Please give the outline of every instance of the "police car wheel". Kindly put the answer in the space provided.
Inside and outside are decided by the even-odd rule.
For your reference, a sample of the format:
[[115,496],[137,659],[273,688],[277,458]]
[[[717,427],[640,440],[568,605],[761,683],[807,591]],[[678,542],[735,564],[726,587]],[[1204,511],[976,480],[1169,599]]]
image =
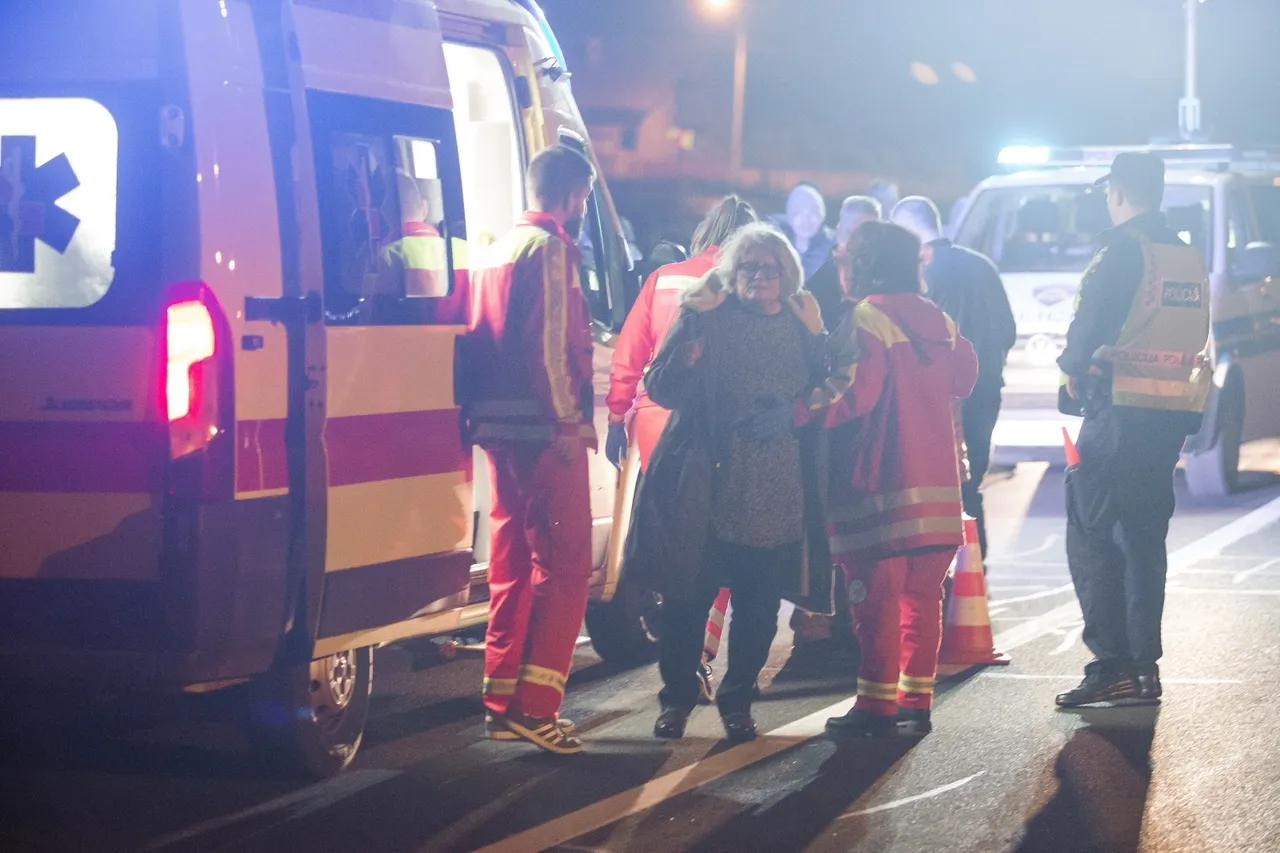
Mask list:
[[333,776],[350,764],[359,749],[367,720],[372,682],[372,649],[367,647],[339,652],[265,677],[249,700],[247,711],[249,731],[271,770],[318,779]]
[[1213,444],[1205,450],[1184,454],[1183,459],[1188,487],[1191,493],[1199,497],[1226,497],[1238,489],[1240,453],[1243,433],[1243,412],[1241,406],[1228,403],[1220,408],[1217,415],[1217,437]]
[[661,629],[661,596],[623,581],[610,602],[594,602],[589,606],[586,616],[587,630],[596,653],[606,662],[624,665],[637,665],[650,662],[656,658]]

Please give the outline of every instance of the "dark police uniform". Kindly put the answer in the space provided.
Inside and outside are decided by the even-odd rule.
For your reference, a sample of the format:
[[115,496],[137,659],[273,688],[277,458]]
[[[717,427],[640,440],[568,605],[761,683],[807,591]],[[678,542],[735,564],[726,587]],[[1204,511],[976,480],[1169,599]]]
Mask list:
[[[1068,525],[1066,546],[1073,583],[1084,614],[1084,642],[1095,657],[1080,688],[1058,697],[1058,705],[1071,706],[1129,698],[1156,699],[1160,692],[1157,663],[1162,654],[1161,627],[1167,567],[1166,538],[1175,503],[1173,475],[1185,437],[1198,431],[1211,377],[1204,354],[1209,334],[1209,280],[1199,253],[1181,241],[1160,212],[1142,214],[1102,235],[1102,247],[1084,276],[1077,307],[1059,363],[1065,378],[1059,401],[1064,412],[1085,416],[1077,442],[1081,463],[1068,469],[1066,483]],[[1065,376],[1076,378],[1076,400],[1066,393]]]

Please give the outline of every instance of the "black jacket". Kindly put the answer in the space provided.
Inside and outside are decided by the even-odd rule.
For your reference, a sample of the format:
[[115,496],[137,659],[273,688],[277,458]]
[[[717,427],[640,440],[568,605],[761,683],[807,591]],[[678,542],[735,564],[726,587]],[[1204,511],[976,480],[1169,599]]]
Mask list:
[[825,330],[829,333],[834,332],[839,327],[843,312],[841,306],[845,298],[836,262],[832,257],[806,282],[806,289],[814,296],[820,308]]
[[[1102,376],[1089,374],[1098,347],[1115,345],[1127,319],[1144,275],[1144,260],[1140,242],[1143,237],[1154,243],[1172,245],[1185,243],[1167,223],[1163,212],[1149,212],[1100,234],[1100,248],[1083,276],[1078,306],[1067,333],[1067,342],[1057,362],[1063,373],[1079,380],[1081,400],[1073,400],[1062,387],[1059,392],[1059,407],[1062,412],[1077,415],[1086,414],[1091,405],[1109,406],[1111,393],[1108,365],[1100,365]],[[1182,422],[1188,434],[1199,429],[1200,416],[1188,413],[1152,413],[1165,420],[1176,418]]]
[[[636,497],[625,553],[626,580],[669,597],[681,598],[692,593],[696,581],[715,569],[710,560],[712,496],[722,465],[727,465],[729,436],[719,434],[710,412],[715,410],[719,377],[715,351],[705,351],[693,366],[686,365],[684,355],[695,342],[703,346],[710,326],[718,321],[717,309],[698,311],[686,308],[674,323],[646,376],[646,387],[653,401],[673,412],[652,456]],[[831,614],[833,572],[827,544],[824,501],[827,439],[822,429],[806,429],[800,434],[802,474],[804,479],[806,540],[802,560],[789,575],[783,596],[808,611]],[[814,387],[825,379],[824,336],[811,334],[797,318],[797,333],[812,338],[807,348]]]
[[928,244],[933,260],[925,267],[924,275],[929,297],[957,323],[960,333],[973,344],[979,359],[979,377],[972,398],[981,399],[991,396],[1003,387],[1003,373],[1008,353],[1017,342],[1016,322],[998,270],[990,260],[980,253],[955,245],[948,239],[939,239]]

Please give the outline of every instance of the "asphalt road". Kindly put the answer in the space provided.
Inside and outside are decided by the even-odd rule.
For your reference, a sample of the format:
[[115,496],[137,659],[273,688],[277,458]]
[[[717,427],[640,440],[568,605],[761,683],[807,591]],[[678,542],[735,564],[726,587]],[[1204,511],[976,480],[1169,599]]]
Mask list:
[[1273,475],[1253,475],[1248,491],[1223,502],[1196,501],[1183,494],[1170,538],[1171,572],[1166,618],[1165,699],[1162,706],[1066,713],[1053,710],[1052,695],[1074,684],[1087,657],[1065,563],[1060,472],[1030,463],[987,482],[990,525],[989,597],[997,643],[1015,659],[1010,667],[969,672],[945,682],[939,693],[933,734],[923,739],[837,744],[821,733],[825,718],[846,708],[856,677],[848,657],[808,666],[789,659],[790,633],[780,631],[756,711],[764,738],[730,749],[710,708],[694,715],[687,738],[673,745],[651,738],[658,682],[654,667],[612,670],[582,645],[564,713],[578,722],[589,747],[584,755],[557,759],[523,745],[481,741],[480,664],[474,657],[445,662],[398,646],[378,650],[375,704],[363,749],[350,772],[328,782],[303,786],[247,764],[240,733],[218,722],[209,704],[39,703],[12,696],[0,727],[0,851],[222,851],[427,853],[431,851],[983,851],[1280,851],[1280,736],[1270,701],[1280,686],[1280,487]]

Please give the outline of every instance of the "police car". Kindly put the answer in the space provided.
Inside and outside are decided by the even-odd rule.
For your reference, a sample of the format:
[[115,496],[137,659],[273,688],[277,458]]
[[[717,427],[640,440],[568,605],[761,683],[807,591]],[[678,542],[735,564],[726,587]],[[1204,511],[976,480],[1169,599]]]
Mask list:
[[1280,367],[1280,200],[1280,150],[1244,149],[1227,145],[1050,148],[1019,145],[1002,150],[998,161],[1007,171],[984,181],[969,195],[954,226],[955,242],[988,255],[999,267],[1018,325],[1018,342],[1006,369],[1005,414],[995,436],[997,458],[1007,461],[1053,458],[1061,450],[1061,426],[1076,429],[1080,421],[1056,414],[1057,358],[1064,344],[1082,274],[1095,253],[1097,234],[1110,226],[1104,193],[1093,188],[1117,154],[1127,150],[1155,151],[1167,164],[1166,216],[1184,240],[1201,251],[1210,272],[1216,373],[1204,429],[1186,443],[1184,461],[1189,485],[1196,494],[1226,494],[1236,487],[1241,442],[1280,434],[1280,391],[1273,379]]

